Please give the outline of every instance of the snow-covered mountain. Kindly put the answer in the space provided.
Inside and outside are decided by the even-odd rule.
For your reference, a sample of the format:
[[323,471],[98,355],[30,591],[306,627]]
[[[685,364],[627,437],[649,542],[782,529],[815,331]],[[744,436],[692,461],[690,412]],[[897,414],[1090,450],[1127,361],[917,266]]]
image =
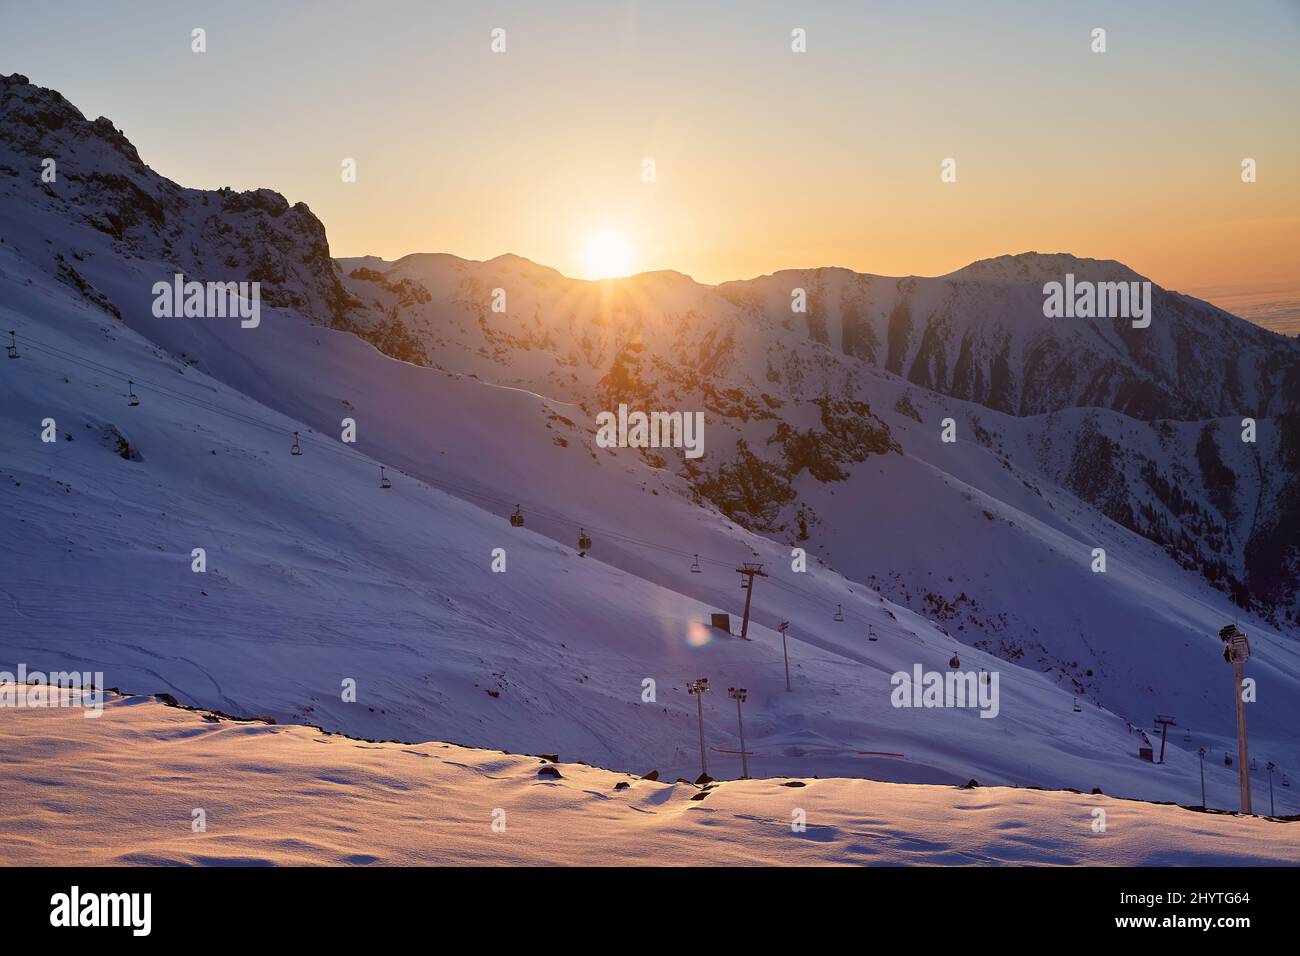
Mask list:
[[[1191,420],[1248,415],[1265,418],[1300,410],[1300,344],[1239,319],[1207,303],[1153,285],[1151,327],[1136,327],[1127,317],[1045,319],[1043,285],[1073,275],[1075,283],[1128,283],[1150,281],[1117,261],[1075,258],[1071,255],[1026,253],[976,262],[949,275],[932,278],[867,276],[842,269],[787,271],[749,281],[725,283],[718,291],[749,314],[797,324],[808,337],[897,375],[918,386],[1014,415],[1029,416],[1076,407],[1105,407],[1134,418]],[[791,316],[791,288],[808,289],[808,312]]]
[[[57,92],[35,86],[17,74],[0,78],[0,121],[5,135],[0,144],[0,174],[22,185],[22,200],[60,217],[79,230],[89,229],[113,238],[117,253],[141,260],[165,262],[191,276],[238,275],[250,281],[261,281],[266,304],[293,309],[322,323],[337,321],[346,302],[329,255],[324,227],[303,202],[291,207],[284,197],[269,188],[237,193],[228,188],[212,191],[186,189],[148,169],[126,137],[105,116],[91,122]],[[58,276],[112,312],[113,305],[85,283],[77,265],[54,252]]]
[[[983,262],[943,278],[886,279],[834,269],[793,272],[712,288],[674,273],[653,273],[615,282],[581,282],[509,255],[480,264],[444,255],[411,255],[386,268],[346,267],[346,287],[419,345],[392,353],[576,401],[590,414],[625,401],[638,408],[705,408],[710,419],[713,453],[702,468],[685,467],[697,493],[746,527],[825,544],[809,524],[845,525],[853,514],[818,511],[797,484],[808,475],[823,485],[842,481],[870,456],[896,450],[895,434],[913,421],[937,439],[944,416],[963,420],[957,439],[990,448],[1026,444],[1038,453],[1014,455],[1008,464],[1031,482],[1050,481],[1141,536],[1275,624],[1294,629],[1300,617],[1300,345],[1200,302],[1154,287],[1152,325],[1138,330],[1127,320],[1045,319],[1042,286],[1072,273],[1079,281],[1146,281],[1120,264],[1028,254]],[[792,289],[807,293],[807,312],[791,312]],[[1256,419],[1256,442],[1241,441],[1243,418]],[[507,312],[491,311],[493,289],[506,291]],[[964,453],[951,445],[940,464],[945,470]]]
[[[1205,746],[1209,803],[1233,807],[1231,679],[1215,632],[1236,615],[1251,637],[1260,699],[1249,708],[1254,752],[1295,777],[1300,664],[1296,643],[1296,345],[1195,301],[1159,289],[1150,332],[1043,318],[1040,279],[1059,267],[1113,278],[1118,265],[1032,256],[981,263],[943,279],[883,279],[827,269],[708,288],[674,272],[584,283],[512,255],[477,263],[442,254],[332,262],[323,225],[273,192],[189,191],[156,175],[108,120],[88,121],[57,94],[9,76],[0,90],[0,328],[15,330],[18,355],[0,374],[0,502],[7,515],[0,558],[0,665],[103,670],[110,686],[381,739],[446,740],[693,777],[699,766],[688,680],[708,674],[716,688],[704,700],[714,776],[739,775],[734,704],[720,688],[743,685],[751,772],[1062,787],[1199,804],[1198,747]],[[597,446],[594,415],[619,405],[706,412],[706,456]],[[262,282],[263,320],[155,318],[152,288],[178,271],[195,280]],[[890,674],[959,668],[1000,674],[1000,713],[892,706]],[[708,627],[711,612],[740,613],[739,561],[762,561],[769,575],[755,583],[750,643]],[[1156,711],[1179,718],[1164,767],[1138,760],[1137,749]],[[786,693],[780,621],[788,621],[792,691]],[[792,283],[809,291],[809,312],[790,313]],[[1243,416],[1258,418],[1258,443],[1238,439]],[[808,549],[808,571],[792,570],[792,546]],[[584,557],[573,546],[582,527],[595,539]],[[193,548],[206,549],[207,572],[191,571]],[[940,441],[943,419],[954,419],[957,442]],[[1300,804],[1279,782],[1279,812]],[[1106,549],[1106,573],[1092,572],[1094,548]],[[44,420],[54,419],[59,441],[41,442]],[[356,444],[340,442],[346,418],[356,422]],[[345,680],[357,684],[357,702],[340,699]],[[503,520],[519,503],[525,527]]]

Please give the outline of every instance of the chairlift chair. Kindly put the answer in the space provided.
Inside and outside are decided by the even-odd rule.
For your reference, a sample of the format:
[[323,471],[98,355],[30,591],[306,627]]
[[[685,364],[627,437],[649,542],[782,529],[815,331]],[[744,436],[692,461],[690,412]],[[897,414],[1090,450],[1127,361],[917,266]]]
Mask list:
[[6,347],[8,358],[13,359],[19,358],[16,346],[16,331],[11,330],[11,342]]
[[843,622],[845,618],[842,611],[842,605],[837,604],[837,609],[833,618],[834,621],[839,622]]
[[519,504],[517,504],[515,511],[510,517],[510,523],[512,527],[520,527],[524,526],[524,518]]
[[128,405],[131,407],[136,407],[140,405],[139,397],[133,392],[133,381],[128,381]]
[[1184,743],[1192,743],[1192,737],[1190,729],[1186,729],[1183,739]]
[[750,582],[751,580],[748,576],[742,575],[740,585],[741,589],[748,590],[750,587]]
[[694,555],[694,560],[690,568],[690,573],[702,573],[701,570],[698,557],[698,553]]
[[381,464],[380,470],[381,474],[381,483],[380,485],[381,489],[390,489],[392,486],[391,481],[386,477],[384,468]]
[[578,540],[578,547],[580,551],[586,551],[591,549],[592,545],[592,539],[585,533],[585,529],[580,528],[580,534]]
[[294,442],[290,451],[291,455],[296,456],[301,456],[303,453],[299,440],[299,432],[293,432],[294,438]]
[[1073,703],[1073,713],[1079,713],[1083,711],[1078,701],[1077,697],[1075,697]]
[[874,630],[874,625],[869,625],[868,635],[867,636],[869,641],[873,642],[878,641],[878,637]]

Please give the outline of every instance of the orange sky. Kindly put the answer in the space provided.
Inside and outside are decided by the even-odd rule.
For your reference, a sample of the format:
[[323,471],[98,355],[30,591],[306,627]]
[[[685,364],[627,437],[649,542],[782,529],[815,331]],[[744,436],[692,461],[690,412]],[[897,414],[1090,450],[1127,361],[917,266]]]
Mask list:
[[[1227,4],[1198,0],[1063,4],[991,0],[986,5],[824,2],[806,10],[781,2],[574,2],[566,5],[393,3],[382,17],[357,16],[352,3],[286,3],[272,20],[240,5],[203,10],[209,52],[189,52],[193,12],[86,4],[56,32],[22,6],[7,12],[0,61],[65,94],[91,116],[110,115],[157,170],[189,186],[271,187],[310,205],[326,225],[335,256],[443,251],[480,259],[510,251],[582,276],[581,250],[592,234],[608,228],[626,236],[636,270],[676,269],[708,283],[795,267],[838,265],[880,274],[942,274],[979,258],[1032,249],[1122,260],[1168,288],[1300,297],[1300,55],[1300,4],[1273,0]],[[1242,158],[1258,161],[1258,183],[1241,183]],[[940,182],[940,162],[957,159],[957,183]],[[1091,52],[1091,30],[1107,29],[1107,52]],[[357,182],[341,182],[340,162],[357,159]],[[795,27],[807,31],[807,53],[789,49]],[[495,27],[506,29],[506,53],[489,49]],[[645,158],[656,161],[656,182],[641,178]],[[118,55],[124,42],[135,51],[129,64]]]

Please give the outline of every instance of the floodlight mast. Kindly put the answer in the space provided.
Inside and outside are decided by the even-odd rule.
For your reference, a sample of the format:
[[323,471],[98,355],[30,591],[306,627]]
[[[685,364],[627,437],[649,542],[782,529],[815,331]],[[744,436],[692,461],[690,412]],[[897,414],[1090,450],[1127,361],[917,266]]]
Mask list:
[[1234,666],[1234,695],[1237,719],[1238,741],[1238,755],[1241,813],[1252,814],[1245,710],[1242,689],[1244,663],[1249,659],[1251,652],[1247,635],[1232,623],[1221,629],[1218,636],[1224,643],[1224,658]]
[[698,714],[699,739],[702,773],[702,778],[708,778],[703,721],[702,704],[702,694],[708,690],[708,678],[704,677],[688,682],[687,687],[689,693],[696,696],[697,700]]
[[747,767],[747,755],[743,727],[743,718],[741,714],[741,705],[746,699],[748,689],[732,687],[728,689],[730,696],[737,701],[737,709],[741,756],[742,760],[742,779],[749,779]]

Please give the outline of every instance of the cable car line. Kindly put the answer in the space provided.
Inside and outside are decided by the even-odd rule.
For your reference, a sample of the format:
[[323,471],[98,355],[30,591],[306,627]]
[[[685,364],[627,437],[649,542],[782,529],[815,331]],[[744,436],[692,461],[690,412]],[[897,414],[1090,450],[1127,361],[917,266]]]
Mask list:
[[[736,562],[708,556],[630,535],[625,532],[602,528],[589,522],[580,523],[571,517],[525,501],[514,501],[473,488],[463,486],[442,477],[433,478],[422,475],[411,475],[424,484],[442,491],[493,503],[508,509],[513,505],[515,511],[509,515],[512,526],[522,527],[524,522],[522,505],[529,504],[528,513],[545,520],[567,525],[580,524],[579,550],[588,550],[591,541],[587,528],[606,539],[691,559],[690,572],[701,573],[701,562],[732,571]],[[199,397],[182,393],[171,387],[137,377],[128,380],[129,403],[133,408],[141,403],[134,391],[133,384],[140,384],[150,391],[243,424],[280,435],[292,434],[291,456],[303,456],[303,444],[373,467],[375,459],[344,447],[339,442],[313,434],[304,434],[216,404]],[[120,381],[127,373],[123,370],[83,357],[25,335],[22,344],[103,377]],[[772,577],[770,583],[814,605],[825,603],[800,586]],[[836,605],[835,620],[857,620],[856,615],[845,615],[841,605]],[[392,487],[381,463],[380,468],[381,488]],[[11,332],[10,357],[16,357],[16,330]],[[291,416],[264,405],[267,409],[284,417],[287,422],[296,422]],[[196,387],[218,392],[216,388],[196,382]],[[871,626],[864,618],[861,623]]]

